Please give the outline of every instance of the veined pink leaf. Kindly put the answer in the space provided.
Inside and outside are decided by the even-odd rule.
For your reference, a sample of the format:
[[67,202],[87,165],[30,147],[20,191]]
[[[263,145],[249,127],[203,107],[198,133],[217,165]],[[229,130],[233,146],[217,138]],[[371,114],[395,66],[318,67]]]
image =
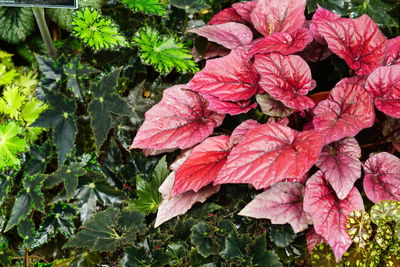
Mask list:
[[387,66],[379,67],[369,75],[365,84],[365,89],[373,95],[375,105],[379,110],[388,115],[395,118],[400,118],[400,65],[394,65],[392,66]]
[[[169,167],[169,169],[173,171],[177,171],[182,164],[184,163],[191,153],[192,151],[192,149],[189,149],[181,151],[181,153]],[[159,192],[161,192],[161,186],[159,189]],[[172,188],[172,185],[171,186]]]
[[263,113],[264,113],[270,116],[277,117],[284,117],[289,116],[292,112],[292,110],[287,107],[281,102],[275,99],[267,93],[263,94],[257,94],[256,96],[256,100],[260,107]]
[[340,16],[340,15],[318,6],[318,7],[313,16],[309,28],[312,33],[313,36],[315,41],[323,45],[326,45],[326,41],[324,39],[318,32],[318,23],[322,21],[331,20],[335,20],[341,17]]
[[172,197],[171,193],[174,182],[175,176],[175,172],[172,172],[167,178],[161,186],[159,191],[163,194],[163,199],[158,209],[157,215],[154,227],[157,227],[163,223],[179,215],[186,213],[195,203],[199,202],[203,202],[209,197],[215,193],[219,191],[219,187],[208,186],[202,189],[198,192],[189,191]]
[[354,183],[361,175],[361,163],[359,159],[361,156],[361,149],[356,139],[352,137],[349,137],[333,143],[326,145],[323,149],[319,158],[316,163],[316,166],[324,172],[325,177],[334,190],[339,199],[345,199],[353,187]]
[[276,53],[272,53],[264,55],[259,54],[255,56],[254,66],[260,75],[261,79],[259,83],[262,89],[269,93],[273,98],[280,101],[285,105],[290,108],[301,110],[314,107],[315,103],[311,99],[306,96],[308,92],[314,88],[316,84],[312,78],[310,69],[306,62],[299,56],[295,55],[284,56]]
[[367,196],[372,202],[376,203],[383,200],[389,200],[400,201],[400,159],[393,155],[386,152],[381,152],[373,155],[365,162],[364,167],[365,175],[363,183],[364,189]]
[[299,183],[285,182],[281,182],[274,185],[269,189],[258,195],[238,213],[239,215],[257,218],[265,218],[270,219],[272,224],[282,224],[289,223],[292,227],[295,233],[297,233],[307,229],[308,225],[312,223],[310,215],[304,212],[303,207],[304,186]]
[[172,196],[192,190],[196,192],[215,180],[220,170],[225,163],[231,149],[229,142],[229,136],[216,136],[214,137],[210,137],[192,149],[192,151],[190,155],[179,168],[176,172],[175,177],[175,182],[172,191]]
[[324,237],[332,248],[337,262],[338,262],[346,251],[350,246],[352,242],[346,231],[346,226],[347,216],[354,210],[364,210],[363,200],[357,188],[353,187],[346,198],[342,200],[338,199],[334,191],[327,182],[322,171],[319,171],[306,181],[306,187],[304,199],[304,210],[311,214],[316,233]]
[[230,22],[245,23],[246,23],[246,20],[239,15],[234,8],[230,7],[232,8],[227,8],[222,10],[213,17],[207,24],[210,25],[214,25],[226,23]]
[[273,33],[280,32],[285,32],[290,34],[294,32],[299,28],[302,27],[305,22],[305,16],[304,16],[306,1],[304,0],[287,0],[283,1],[279,0],[257,0],[256,5],[251,13],[251,20],[254,26],[262,35],[266,36]]
[[313,227],[309,227],[306,234],[307,248],[310,253],[311,253],[314,247],[317,245],[327,241],[322,236],[316,233]]
[[400,36],[388,40],[388,48],[383,65],[400,65]]
[[258,105],[256,103],[252,103],[252,99],[237,101],[223,101],[216,97],[211,95],[205,94],[201,94],[201,96],[209,102],[209,109],[215,111],[220,114],[226,114],[235,115],[243,113],[247,113],[250,109],[254,108]]
[[189,148],[202,141],[206,138],[213,132],[214,128],[218,126],[222,123],[224,116],[216,113],[208,109],[208,103],[195,92],[182,89],[183,85],[176,85],[165,90],[161,101],[146,112],[144,121],[132,143],[131,149],[135,148],[161,150],[174,148],[178,148],[182,149]]
[[234,50],[227,56],[216,59],[208,60],[205,67],[193,77],[187,85],[187,88],[198,92],[202,95],[210,95],[215,97],[222,101],[235,101],[246,100],[252,97],[257,91],[258,87],[257,83],[259,78],[258,74],[253,67],[248,61],[247,53],[239,50]]
[[289,55],[303,50],[313,39],[311,32],[307,29],[302,27],[298,29],[292,34],[289,34],[284,32],[280,32],[274,33],[263,38],[255,40],[252,47],[250,48],[249,52],[250,56],[258,53],[263,54],[274,52],[284,55]]
[[313,123],[315,130],[319,131],[325,138],[325,144],[340,140],[340,139],[358,134],[362,129],[370,127],[373,125],[375,117],[372,97],[363,89],[363,78],[356,77],[342,79],[331,91],[328,99],[320,102],[318,104],[313,111],[314,115]]
[[286,126],[289,124],[289,120],[288,117],[277,118],[275,117],[269,117],[267,121],[267,123],[276,123]]
[[230,140],[230,145],[232,146],[237,144],[241,142],[246,134],[251,130],[260,126],[261,126],[261,124],[254,120],[250,119],[243,122],[238,126],[235,128],[231,135]]
[[323,145],[321,136],[315,131],[298,132],[286,126],[274,123],[269,123],[250,130],[244,137],[242,141],[232,150],[225,165],[221,170],[214,184],[239,183],[246,183],[251,184],[257,189],[266,188],[277,182],[287,178],[294,178],[299,179],[306,173],[317,160]]
[[190,30],[188,31],[206,38],[210,41],[217,43],[227,48],[232,49],[238,49],[243,48],[251,43],[253,39],[253,34],[251,30],[245,25],[240,23],[232,22],[227,23],[214,25],[208,25]]
[[366,75],[370,73],[376,68],[381,65],[385,56],[387,49],[387,40],[380,30],[377,24],[367,15],[364,15],[356,19],[341,18],[334,20],[324,20],[317,24],[318,33],[322,35],[326,41],[330,50],[337,55],[345,60],[349,67],[355,70],[357,75]]
[[251,23],[251,19],[250,15],[256,4],[256,1],[254,0],[255,1],[244,2],[234,3],[232,6],[239,15],[248,22]]

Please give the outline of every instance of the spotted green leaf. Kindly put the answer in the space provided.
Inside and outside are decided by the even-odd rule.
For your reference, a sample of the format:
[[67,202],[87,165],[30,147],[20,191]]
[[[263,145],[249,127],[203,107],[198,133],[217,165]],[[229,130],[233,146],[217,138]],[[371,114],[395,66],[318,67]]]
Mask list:
[[341,261],[340,262],[340,266],[353,267],[367,267],[365,266],[373,267],[377,267],[381,259],[381,255],[382,251],[378,244],[374,242],[369,242],[363,247],[357,246],[353,246],[347,251],[345,253]]
[[389,246],[392,241],[393,237],[393,231],[391,227],[389,225],[385,224],[386,225],[382,225],[377,228],[376,234],[374,238],[376,243],[384,250]]
[[371,222],[370,217],[368,213],[362,210],[354,210],[348,215],[346,225],[347,232],[354,243],[358,244],[358,246],[363,247],[367,244],[371,236],[372,232]]
[[390,200],[384,200],[386,201],[381,201],[377,203],[372,207],[370,212],[371,216],[371,219],[376,225],[381,226],[391,221],[393,221],[400,222],[400,202],[398,202]]
[[336,263],[334,254],[332,248],[326,243],[320,243],[314,247],[311,253],[311,256],[312,266],[317,266],[332,267],[336,266]]

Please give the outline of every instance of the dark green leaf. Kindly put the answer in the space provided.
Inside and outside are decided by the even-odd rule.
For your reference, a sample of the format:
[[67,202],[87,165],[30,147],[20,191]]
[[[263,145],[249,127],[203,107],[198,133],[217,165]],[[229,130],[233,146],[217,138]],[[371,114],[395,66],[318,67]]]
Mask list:
[[348,0],[311,0],[307,1],[307,7],[308,13],[312,13],[317,9],[317,5],[319,5],[324,8],[337,13],[341,15],[345,12],[344,7],[344,6],[347,1]]
[[25,171],[30,174],[32,175],[39,172],[43,172],[46,166],[47,161],[48,161],[52,151],[51,147],[50,142],[46,142],[40,146],[36,145],[31,146],[29,155],[30,157],[26,165]]
[[[101,263],[102,259],[102,257],[97,253],[92,253],[85,251],[81,253],[80,253],[73,258],[68,264],[68,267],[91,267],[96,266]],[[63,266],[62,264],[60,267]]]
[[282,267],[282,263],[279,260],[279,258],[274,252],[266,250],[266,235],[264,234],[262,235],[256,239],[251,247],[250,251],[252,255],[252,263],[256,266]]
[[13,250],[10,249],[6,237],[1,234],[0,235],[0,263],[4,266],[12,266],[12,259],[14,256]]
[[35,234],[35,226],[32,220],[28,219],[19,223],[17,227],[19,236],[23,239],[23,246],[28,249],[31,249]]
[[132,106],[133,110],[133,117],[131,118],[130,119],[133,124],[138,125],[142,122],[145,113],[149,108],[155,104],[156,104],[156,100],[153,98],[149,97],[147,98],[143,96],[145,84],[146,84],[146,81],[142,81],[144,82],[139,83],[134,89],[130,91],[128,96],[127,99],[128,103]]
[[10,191],[13,184],[13,180],[15,175],[5,173],[0,175],[0,207],[6,199]]
[[54,90],[58,87],[63,75],[62,70],[62,63],[60,59],[55,61],[51,59],[44,56],[38,55],[36,55],[36,57],[38,64],[39,69],[42,75],[41,81],[41,85],[48,90]]
[[291,226],[287,224],[283,225],[272,225],[270,228],[270,237],[276,246],[281,247],[286,247],[293,241],[296,236]]
[[218,253],[218,247],[216,242],[213,238],[212,235],[214,234],[214,230],[209,226],[203,222],[199,222],[191,228],[191,242],[196,246],[197,250],[203,257],[207,257],[210,255]]
[[249,243],[250,241],[248,237],[244,235],[240,236],[238,232],[234,229],[225,239],[225,247],[220,253],[220,254],[224,259],[228,260],[239,259],[243,259],[247,253],[246,252],[246,247]]
[[34,31],[35,27],[35,20],[31,8],[20,8],[0,7],[0,39],[10,43],[17,44],[25,40]]
[[322,243],[317,245],[313,248],[313,249],[311,253],[311,259],[313,266],[335,267],[336,267],[336,262],[335,257],[331,248],[328,243]]

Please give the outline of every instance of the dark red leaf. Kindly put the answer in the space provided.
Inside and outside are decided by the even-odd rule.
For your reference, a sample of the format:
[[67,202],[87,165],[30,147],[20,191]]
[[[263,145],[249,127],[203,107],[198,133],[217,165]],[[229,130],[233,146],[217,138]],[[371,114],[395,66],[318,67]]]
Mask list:
[[274,185],[269,189],[258,195],[238,213],[239,215],[257,218],[263,218],[270,219],[272,224],[284,224],[289,223],[292,227],[295,233],[305,230],[311,222],[310,215],[303,211],[303,203],[304,187],[301,183],[281,182]]
[[304,14],[306,2],[305,0],[287,0],[283,1],[279,0],[257,0],[256,5],[251,13],[251,20],[254,26],[262,35],[266,36],[273,33],[280,32],[285,32],[290,34],[295,32],[298,28],[302,27],[305,22],[305,18]]
[[357,75],[365,75],[370,73],[376,68],[381,65],[387,50],[387,40],[380,30],[377,24],[367,15],[364,15],[356,19],[341,18],[334,20],[325,20],[318,22],[317,27],[318,33],[322,35],[326,41],[330,50],[337,55],[345,60],[349,67],[355,70]]
[[256,100],[260,107],[263,113],[264,113],[270,116],[277,117],[284,117],[289,116],[292,112],[292,110],[287,107],[281,102],[275,99],[267,93],[263,94],[257,94],[256,96]]
[[215,180],[220,170],[225,163],[231,148],[229,142],[230,138],[227,136],[216,136],[214,137],[210,137],[195,147],[193,149],[190,155],[177,171],[175,177],[175,182],[172,191],[172,196],[192,190],[196,192]]
[[304,199],[304,210],[311,214],[316,233],[324,237],[332,248],[334,252],[337,263],[353,242],[346,231],[346,226],[347,216],[354,210],[364,210],[363,200],[357,188],[353,187],[346,198],[342,200],[338,199],[334,191],[327,182],[322,171],[319,171],[306,181],[306,187]]
[[159,150],[178,148],[182,149],[189,148],[204,140],[213,132],[214,128],[218,126],[222,123],[224,116],[216,113],[208,109],[208,103],[204,100],[196,93],[188,90],[182,89],[183,85],[176,85],[165,90],[161,101],[146,112],[144,121],[132,143],[131,149],[137,148]]
[[257,189],[266,188],[277,182],[287,178],[301,178],[317,160],[322,148],[322,137],[315,131],[298,132],[286,126],[274,123],[268,123],[251,130],[247,133],[241,142],[231,151],[226,164],[220,172],[214,184],[239,183],[247,183],[251,184]]
[[251,43],[253,39],[253,33],[246,25],[234,22],[230,22],[228,23],[204,26],[190,30],[188,31],[207,38],[210,41],[217,43],[225,47],[230,49],[234,49],[243,48]]
[[300,56],[306,60],[312,62],[319,62],[327,58],[332,54],[330,50],[328,48],[326,44],[324,45],[316,41],[312,41],[304,50],[299,53]]
[[315,165],[324,172],[325,177],[334,190],[339,199],[345,199],[350,191],[353,187],[354,183],[361,175],[361,163],[359,159],[361,156],[361,149],[356,139],[352,137],[350,137],[330,144],[324,147],[318,160]]
[[388,41],[388,50],[383,65],[399,65],[400,63],[400,36],[397,37],[389,40]]
[[251,23],[251,19],[250,15],[256,4],[256,1],[254,0],[255,1],[244,2],[234,3],[232,6],[240,16],[248,22]]
[[387,66],[379,67],[369,75],[365,84],[365,89],[373,95],[375,105],[379,110],[388,115],[395,118],[400,118],[400,65],[394,65],[392,66]]
[[215,15],[207,24],[210,25],[214,25],[221,24],[229,22],[246,23],[246,20],[239,15],[233,7],[224,9]]
[[326,241],[322,236],[316,233],[313,227],[309,227],[306,234],[307,246],[307,248],[310,253],[312,252],[313,248],[317,245]]
[[318,104],[313,111],[314,115],[313,123],[315,130],[319,131],[325,138],[325,142],[326,144],[351,136],[355,136],[361,130],[372,126],[375,118],[374,109],[371,96],[363,89],[363,79],[359,77],[354,77],[352,78],[346,78],[340,81],[331,91],[328,99],[320,102]]
[[311,108],[315,105],[313,101],[305,95],[317,85],[312,78],[310,69],[306,62],[299,56],[295,55],[284,56],[276,53],[272,53],[264,55],[256,55],[254,65],[261,78],[259,85],[275,99],[280,101],[289,108],[300,110]]
[[240,125],[235,128],[231,135],[230,139],[230,143],[232,146],[237,144],[241,142],[248,131],[249,131],[260,126],[261,126],[261,124],[254,120],[250,119],[241,123]]
[[223,101],[218,98],[211,95],[205,94],[201,94],[209,103],[209,109],[217,112],[220,114],[225,114],[236,115],[242,113],[246,113],[251,109],[256,107],[257,105],[256,103],[252,103],[252,99],[237,101]]
[[386,152],[381,152],[373,155],[365,162],[364,167],[365,175],[363,183],[364,189],[367,196],[372,202],[376,203],[383,200],[387,200],[400,201],[400,159],[393,155]]

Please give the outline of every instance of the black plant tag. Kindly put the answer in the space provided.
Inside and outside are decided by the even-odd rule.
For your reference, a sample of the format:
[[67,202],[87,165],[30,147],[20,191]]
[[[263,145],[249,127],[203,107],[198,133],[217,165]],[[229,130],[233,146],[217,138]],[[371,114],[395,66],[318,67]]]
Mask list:
[[36,7],[55,8],[67,8],[74,9],[78,7],[78,0],[0,0],[0,6],[24,7]]

